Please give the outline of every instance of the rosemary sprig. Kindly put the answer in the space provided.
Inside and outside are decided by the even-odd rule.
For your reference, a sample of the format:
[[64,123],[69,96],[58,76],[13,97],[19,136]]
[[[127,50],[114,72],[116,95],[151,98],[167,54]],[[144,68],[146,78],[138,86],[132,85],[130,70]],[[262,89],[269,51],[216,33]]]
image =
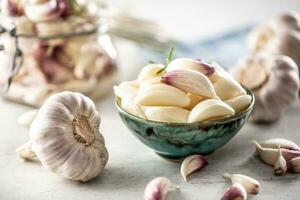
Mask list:
[[157,74],[159,74],[164,71],[165,71],[168,66],[172,60],[174,50],[173,46],[169,51],[168,55],[166,59],[166,62],[165,67],[158,71]]

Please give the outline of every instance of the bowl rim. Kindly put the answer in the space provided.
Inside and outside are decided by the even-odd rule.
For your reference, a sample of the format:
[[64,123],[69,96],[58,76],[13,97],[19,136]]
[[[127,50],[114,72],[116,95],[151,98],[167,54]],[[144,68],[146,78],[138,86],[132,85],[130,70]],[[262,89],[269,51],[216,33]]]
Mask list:
[[192,126],[196,125],[201,126],[206,125],[204,126],[210,125],[223,124],[237,119],[241,117],[250,111],[251,111],[254,105],[255,99],[255,97],[253,93],[250,89],[245,86],[241,84],[244,89],[246,90],[247,94],[251,96],[251,101],[248,107],[244,110],[243,111],[233,115],[233,116],[223,118],[218,120],[201,122],[186,123],[166,122],[162,122],[151,120],[145,119],[132,114],[123,109],[120,105],[120,102],[121,98],[116,96],[115,99],[115,104],[118,110],[123,113],[127,115],[140,121],[162,125],[175,126],[188,126],[186,125]]

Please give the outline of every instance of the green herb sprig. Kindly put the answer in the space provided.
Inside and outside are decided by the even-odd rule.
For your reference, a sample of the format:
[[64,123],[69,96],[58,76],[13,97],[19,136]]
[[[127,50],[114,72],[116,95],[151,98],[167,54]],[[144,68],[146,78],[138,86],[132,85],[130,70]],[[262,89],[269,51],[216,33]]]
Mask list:
[[168,55],[166,59],[166,62],[165,67],[158,71],[157,74],[159,74],[166,70],[168,66],[172,60],[173,56],[174,48],[172,47],[169,51]]

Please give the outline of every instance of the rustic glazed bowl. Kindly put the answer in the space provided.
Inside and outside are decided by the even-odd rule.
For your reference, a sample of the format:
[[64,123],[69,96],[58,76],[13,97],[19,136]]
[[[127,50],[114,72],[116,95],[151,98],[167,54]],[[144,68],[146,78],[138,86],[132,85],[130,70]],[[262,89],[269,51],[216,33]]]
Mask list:
[[199,154],[206,155],[211,153],[225,144],[241,129],[249,117],[253,107],[254,101],[254,95],[249,89],[245,88],[247,92],[251,97],[251,102],[248,108],[241,112],[233,116],[215,121],[191,123],[173,123],[152,121],[140,118],[129,113],[122,109],[120,105],[120,99],[117,97],[115,103],[121,118],[124,123],[133,134],[144,144],[152,149],[161,156],[170,159],[177,160],[193,154]]

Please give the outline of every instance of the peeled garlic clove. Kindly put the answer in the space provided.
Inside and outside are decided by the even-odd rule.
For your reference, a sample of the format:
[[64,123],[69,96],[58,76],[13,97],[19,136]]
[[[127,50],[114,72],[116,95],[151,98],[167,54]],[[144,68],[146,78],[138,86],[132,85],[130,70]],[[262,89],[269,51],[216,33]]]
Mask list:
[[184,91],[185,92],[187,92],[199,95],[204,97],[211,98],[218,98],[216,95],[215,91],[212,84],[208,78],[200,72],[188,70],[174,70],[176,71],[171,71],[162,76],[161,81],[162,82],[169,85],[173,86]]
[[126,97],[121,99],[121,106],[124,110],[133,115],[137,116],[141,118],[146,119],[146,117],[142,110],[141,109],[139,105],[135,104],[134,100],[135,99],[130,97]]
[[18,148],[17,148],[16,152],[20,159],[21,158],[23,160],[35,160],[37,159],[37,155],[35,153],[32,149],[32,145],[31,141],[30,141],[26,143]]
[[208,77],[212,75],[215,71],[215,69],[213,66],[206,63],[200,60],[187,58],[178,58],[173,60],[172,60],[168,66],[167,69],[168,72],[171,71],[186,69],[197,71],[207,76]]
[[187,182],[187,176],[197,170],[200,170],[205,167],[208,163],[204,156],[200,155],[193,155],[186,157],[183,161],[181,165],[181,174],[185,182]]
[[140,92],[141,92],[150,86],[158,84],[161,84],[161,77],[154,77],[156,78],[151,78],[141,82],[140,84],[139,91]]
[[260,183],[256,180],[248,176],[240,174],[233,174],[231,175],[227,173],[225,175],[224,173],[224,178],[229,179],[231,180],[232,184],[238,183],[240,184],[246,189],[247,193],[252,194],[258,194],[259,192],[260,187]]
[[276,161],[274,165],[274,174],[277,175],[281,176],[281,175],[285,174],[285,173],[287,170],[287,163],[283,156],[281,152],[280,146],[278,146],[278,156]]
[[182,123],[186,123],[189,113],[189,111],[179,107],[169,106],[147,106],[149,107],[144,107],[143,109],[147,118],[147,119],[155,121],[165,122]]
[[251,96],[249,95],[243,95],[236,97],[232,99],[227,100],[224,102],[234,109],[236,113],[240,112],[246,109],[249,105],[251,101]]
[[265,148],[274,148],[274,149],[280,146],[280,148],[292,150],[296,151],[300,151],[300,149],[298,145],[292,141],[282,138],[273,138],[264,141],[260,143],[261,146]]
[[[259,154],[261,159],[266,163],[272,166],[276,163],[278,156],[278,151],[277,149],[269,148],[265,148],[260,145],[257,141],[251,141],[254,143]],[[286,161],[289,162],[289,160],[294,159],[292,158],[298,157],[300,156],[300,152],[299,151],[295,151],[287,149],[281,149],[281,152]]]
[[191,110],[200,102],[206,99],[206,98],[195,94],[189,93],[187,93],[187,95],[190,99],[190,104],[186,107],[185,108],[185,109],[190,110]]
[[298,157],[291,159],[289,162],[289,169],[293,172],[295,172],[299,173],[300,171],[300,157]]
[[134,81],[125,81],[120,84],[121,85],[115,86],[113,87],[115,95],[120,98],[122,99],[127,97],[132,98],[136,97],[138,93],[139,86],[138,82]]
[[188,119],[188,123],[199,122],[205,121],[208,120],[213,119],[230,116],[234,115],[235,112],[230,106],[223,102],[219,100],[215,99],[208,99],[203,101],[202,101],[195,106],[191,111]]
[[166,72],[157,73],[162,70],[165,66],[161,64],[150,64],[146,66],[140,71],[140,72],[137,79],[139,82],[142,81],[152,78],[161,76]]
[[179,189],[179,187],[175,185],[168,179],[164,177],[159,177],[154,179],[148,183],[145,189],[144,195],[144,199],[147,200],[164,200],[167,198],[167,194],[171,191],[173,191],[177,189]]
[[157,84],[155,85],[149,86],[149,87],[142,91],[138,94],[135,100],[136,104],[139,104],[143,106],[172,106],[185,107],[189,105],[190,101],[189,97],[183,92],[180,90],[174,87],[168,85],[162,84]]
[[30,127],[31,124],[36,116],[38,111],[37,109],[33,109],[33,110],[28,111],[19,116],[17,120],[18,124],[19,124],[25,127]]
[[246,200],[247,198],[247,194],[246,190],[241,184],[237,183],[234,184],[226,190],[221,199],[222,200]]

